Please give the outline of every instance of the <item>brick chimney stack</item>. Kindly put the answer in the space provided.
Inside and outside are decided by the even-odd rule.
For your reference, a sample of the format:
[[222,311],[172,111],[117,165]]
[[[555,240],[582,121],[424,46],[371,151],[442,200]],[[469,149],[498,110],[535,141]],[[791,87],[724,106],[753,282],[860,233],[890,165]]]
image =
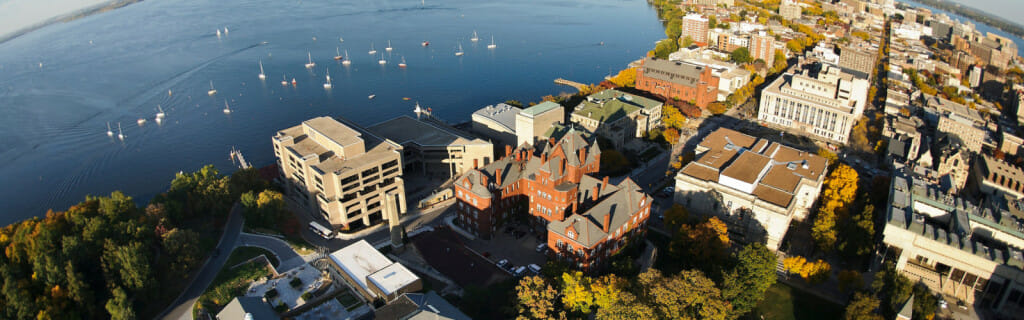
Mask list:
[[480,175],[481,179],[481,183],[484,187],[488,187],[488,179],[486,175],[482,173]]
[[609,183],[609,177],[607,176],[605,176],[602,181],[601,189],[602,187],[602,189],[606,188],[606,187]]
[[506,153],[505,151],[506,156],[510,156],[511,155],[513,150],[511,145],[506,145],[505,148]]
[[592,191],[592,200],[596,202],[598,200],[599,196],[599,186],[594,186],[593,190]]
[[500,187],[502,183],[502,178],[501,173],[502,175],[502,170],[501,168],[497,168],[495,172],[495,179],[496,184]]
[[610,227],[610,213],[607,213],[604,217],[603,230],[605,233],[609,233]]
[[579,154],[580,166],[582,167],[586,162],[586,147],[582,147],[584,148],[580,149]]
[[566,163],[565,159],[560,159],[559,162],[559,176],[563,176],[565,172],[565,167]]
[[520,162],[518,161],[522,161],[522,152],[516,152],[515,155],[515,161]]
[[473,159],[473,170],[478,169],[478,159]]
[[577,213],[578,207],[578,201],[573,201],[572,208],[572,212],[570,213]]

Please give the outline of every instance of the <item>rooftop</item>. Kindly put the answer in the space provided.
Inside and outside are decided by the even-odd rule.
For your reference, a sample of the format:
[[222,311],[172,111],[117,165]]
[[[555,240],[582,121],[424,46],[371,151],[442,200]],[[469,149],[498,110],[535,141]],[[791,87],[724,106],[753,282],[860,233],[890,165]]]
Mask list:
[[699,83],[701,74],[707,67],[687,63],[665,60],[652,57],[646,57],[643,62],[643,75],[655,79],[683,85],[689,87],[697,87]]
[[265,302],[259,297],[251,297],[241,296],[233,299],[216,315],[217,320],[275,320],[280,318],[274,310]]
[[[632,180],[628,178],[616,186],[600,186],[602,193],[598,202],[580,214],[573,214],[562,221],[552,221],[547,227],[550,231],[560,235],[566,235],[566,230],[573,229],[578,236],[575,241],[587,247],[592,247],[615,232],[621,227],[630,222],[633,215],[650,200]],[[608,232],[604,232],[604,222],[605,216],[609,216]]]
[[399,263],[393,263],[373,273],[368,276],[368,280],[372,282],[375,286],[388,295],[392,294],[418,280],[419,278],[409,270]]
[[402,150],[401,146],[378,136],[355,124],[342,119],[336,119],[329,117],[319,117],[305,121],[301,124],[284,130],[278,131],[274,138],[278,140],[291,140],[291,144],[284,144],[285,148],[290,149],[301,158],[316,157],[317,161],[311,166],[321,172],[331,172],[338,174],[351,170],[358,170],[366,165],[376,163],[374,160],[387,156],[391,153]]
[[538,104],[527,108],[522,110],[520,113],[527,116],[533,117],[558,108],[561,108],[561,105],[550,101],[545,101]]
[[422,146],[437,146],[462,145],[482,143],[487,143],[482,140],[466,135],[451,128],[447,128],[440,124],[414,119],[408,116],[400,116],[371,126],[366,129],[404,145],[408,143],[413,143]]
[[365,240],[359,240],[359,241],[336,251],[330,254],[331,260],[355,281],[367,292],[374,293],[369,288],[366,282],[368,276],[388,267],[392,265],[391,261],[372,246]]
[[471,115],[474,117],[481,117],[492,121],[503,126],[510,131],[515,132],[515,116],[523,109],[502,103],[495,105],[490,105],[476,111]]
[[608,123],[613,122],[632,113],[642,109],[652,109],[661,106],[662,103],[654,100],[630,94],[613,89],[608,89],[603,91],[589,95],[587,98],[574,108],[573,114]]

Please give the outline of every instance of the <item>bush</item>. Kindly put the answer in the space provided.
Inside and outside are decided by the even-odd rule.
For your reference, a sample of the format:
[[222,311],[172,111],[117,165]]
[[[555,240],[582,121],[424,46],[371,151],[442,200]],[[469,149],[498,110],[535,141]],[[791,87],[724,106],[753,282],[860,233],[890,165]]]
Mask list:
[[294,288],[298,288],[302,286],[302,280],[299,278],[294,278],[288,283]]
[[313,298],[313,296],[311,292],[304,292],[301,296],[301,297],[304,301],[308,301],[312,299],[310,298]]
[[274,289],[268,290],[264,295],[265,298],[269,300],[277,297],[278,295],[279,297],[279,292],[278,292],[275,287]]

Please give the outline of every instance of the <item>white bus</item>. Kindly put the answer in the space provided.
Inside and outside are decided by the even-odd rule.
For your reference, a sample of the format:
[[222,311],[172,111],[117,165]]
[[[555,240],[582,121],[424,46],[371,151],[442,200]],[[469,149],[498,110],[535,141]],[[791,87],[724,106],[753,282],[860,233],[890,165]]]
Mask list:
[[309,223],[309,229],[315,233],[326,239],[330,239],[333,238],[333,231],[314,221]]

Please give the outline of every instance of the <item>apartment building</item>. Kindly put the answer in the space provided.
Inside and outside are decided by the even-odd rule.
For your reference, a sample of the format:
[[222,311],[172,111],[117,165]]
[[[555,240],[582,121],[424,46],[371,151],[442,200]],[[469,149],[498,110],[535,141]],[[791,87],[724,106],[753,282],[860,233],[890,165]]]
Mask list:
[[299,125],[277,132],[272,139],[275,154],[282,179],[287,182],[286,193],[300,204],[309,209],[314,217],[321,217],[334,228],[352,229],[373,225],[386,219],[383,209],[388,207],[385,199],[394,199],[401,214],[406,212],[406,203],[402,164],[403,147],[399,144],[376,135],[352,123],[329,117],[317,117],[303,122]]
[[689,36],[694,42],[707,43],[708,27],[709,19],[697,13],[689,13],[682,18],[682,31],[680,36],[682,40]]
[[645,133],[661,124],[661,116],[663,103],[643,97],[630,94],[614,89],[608,89],[590,95],[576,106],[570,116],[570,120],[592,133],[605,138],[612,142],[613,148],[621,151],[631,139],[643,137]]
[[643,60],[637,71],[636,88],[642,90],[666,97],[691,102],[702,109],[712,102],[716,101],[719,87],[719,78],[712,76],[712,70],[706,67],[660,59],[653,57],[648,57]]
[[788,20],[796,20],[802,18],[802,8],[797,1],[793,0],[782,0],[778,7],[779,15]]
[[983,124],[979,123],[965,115],[959,113],[947,112],[939,116],[936,130],[941,133],[953,134],[960,138],[963,143],[963,147],[975,153],[980,153],[988,137],[987,132]]
[[767,66],[771,66],[774,64],[775,54],[775,40],[774,36],[769,35],[764,31],[760,31],[750,36],[749,49],[751,57],[755,60],[759,59],[764,60]]
[[763,89],[758,112],[758,116],[761,121],[784,127],[814,138],[834,143],[844,144],[848,142],[851,129],[862,114],[866,103],[869,84],[867,80],[857,78],[832,66],[814,63],[806,65],[797,65]]
[[598,179],[590,176],[600,170],[600,150],[597,144],[584,138],[582,132],[570,130],[559,141],[552,138],[536,149],[506,147],[505,156],[488,165],[461,176],[454,184],[457,200],[458,223],[477,236],[488,239],[497,231],[499,226],[515,215],[529,215],[529,221],[538,229],[546,230],[548,246],[555,256],[586,270],[599,266],[635,236],[644,234],[650,214],[651,199],[630,178],[616,185],[609,183],[608,178]]
[[476,166],[488,163],[494,159],[494,146],[489,142],[452,127],[430,116],[421,116],[417,118],[406,116],[400,116],[368,127],[367,130],[402,145],[403,149],[404,170],[411,172],[415,172],[431,177],[445,179],[457,176]]
[[696,159],[688,164],[676,175],[674,202],[681,204],[692,212],[717,216],[729,226],[730,232],[737,232],[747,242],[764,242],[769,249],[777,250],[793,219],[802,220],[807,217],[809,209],[817,198],[827,171],[827,160],[812,153],[799,150],[761,138],[757,138],[726,128],[720,128],[703,139],[695,149]]
[[965,301],[982,314],[984,310],[1000,317],[1017,318],[1024,310],[1024,255],[1021,250],[1024,246],[1024,203],[1018,200],[993,196],[984,198],[978,206],[942,190],[934,182],[905,168],[899,168],[892,179],[883,238],[884,247],[879,252],[886,261],[894,261],[897,270],[915,282],[921,282],[933,291]]
[[877,60],[877,48],[873,52],[872,48],[861,46],[840,46],[839,66],[847,72],[855,72],[861,74],[865,79],[872,74]]

